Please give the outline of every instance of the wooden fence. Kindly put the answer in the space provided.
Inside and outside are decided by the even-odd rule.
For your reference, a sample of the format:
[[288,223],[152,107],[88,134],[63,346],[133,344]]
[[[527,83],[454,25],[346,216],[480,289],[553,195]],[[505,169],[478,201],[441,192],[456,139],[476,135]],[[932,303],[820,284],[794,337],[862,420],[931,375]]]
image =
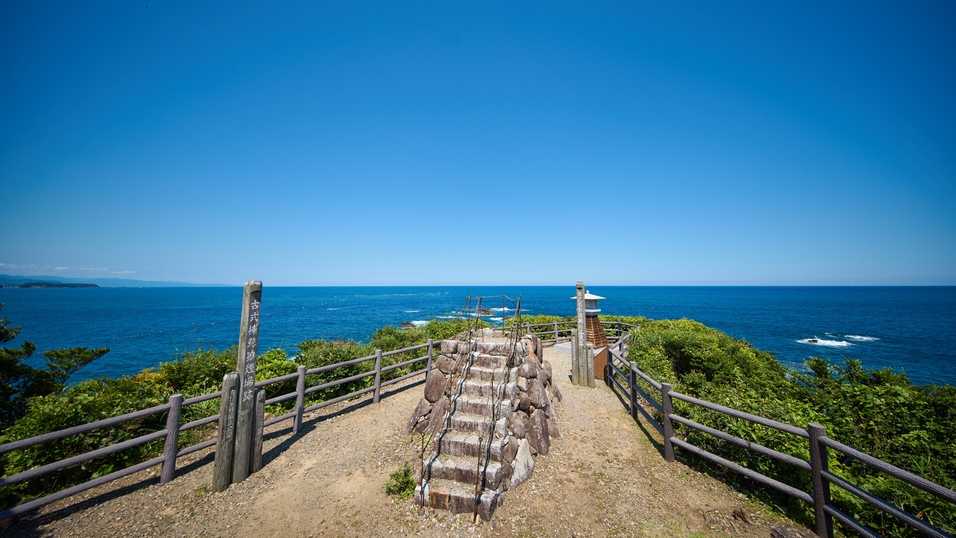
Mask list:
[[[811,422],[805,429],[740,411],[673,391],[670,384],[656,381],[640,370],[635,362],[627,362],[626,358],[626,333],[609,347],[609,357],[605,381],[611,389],[621,391],[620,395],[628,404],[631,415],[635,421],[641,416],[663,436],[664,460],[671,462],[675,459],[675,447],[685,450],[807,503],[813,506],[816,532],[820,537],[833,538],[832,517],[865,537],[879,537],[874,531],[833,505],[830,499],[831,484],[857,496],[881,511],[894,516],[927,536],[953,538],[950,534],[867,492],[829,471],[827,467],[828,449],[835,450],[864,464],[956,505],[956,492],[826,437],[826,427]],[[674,398],[712,411],[778,430],[808,440],[810,462],[698,423],[673,413]],[[674,423],[691,428],[810,473],[812,490],[808,493],[721,457],[675,436]],[[659,413],[660,421],[640,403],[645,403]],[[646,391],[641,387],[642,383],[653,388]],[[658,399],[649,392],[660,394]]]
[[[166,425],[164,429],[35,468],[10,476],[0,478],[0,487],[9,486],[98,458],[160,439],[165,441],[162,455],[51,494],[28,501],[0,512],[0,520],[26,513],[56,501],[157,465],[161,465],[161,483],[167,483],[175,478],[177,458],[216,445],[216,438],[179,449],[179,434],[184,431],[219,422],[219,413],[181,425],[180,418],[184,407],[223,397],[220,391],[187,399],[179,394],[170,395],[168,403],[87,424],[0,445],[0,455],[55,441],[159,414],[166,414]],[[265,404],[269,406],[295,398],[294,410],[264,422],[263,427],[292,419],[292,434],[300,430],[304,414],[342,401],[373,392],[373,403],[379,403],[383,388],[424,374],[430,370],[436,345],[431,339],[427,343],[387,352],[378,351],[373,355],[311,369],[302,366],[294,373],[255,383],[255,389],[296,379],[296,391],[266,399]],[[305,395],[373,376],[375,381],[371,386],[305,407]],[[374,368],[362,373],[306,388],[307,376],[374,360]],[[382,368],[382,357],[421,350],[424,355]],[[382,382],[382,375],[394,370],[423,362],[424,367],[399,377]]]
[[[161,466],[160,481],[165,484],[175,478],[178,458],[216,445],[217,439],[211,439],[185,447],[179,448],[179,433],[219,422],[220,415],[216,414],[184,424],[180,424],[183,408],[223,397],[221,391],[185,399],[179,393],[169,396],[168,403],[82,425],[0,445],[0,455],[52,442],[156,415],[166,415],[166,425],[164,429],[41,466],[0,479],[0,487],[9,486],[33,479],[101,457],[163,439],[165,445],[161,455],[94,479],[23,503],[0,512],[0,521],[29,512],[56,501],[158,465]],[[387,352],[378,351],[373,355],[311,369],[302,366],[294,373],[254,383],[254,388],[259,389],[296,379],[296,390],[265,400],[265,405],[272,405],[295,399],[294,410],[265,421],[262,428],[292,419],[292,434],[299,433],[304,414],[346,400],[372,393],[373,403],[379,403],[383,388],[426,374],[431,368],[436,345],[431,339],[427,343]],[[305,407],[306,395],[374,376],[374,381],[371,386]],[[518,329],[554,337],[542,340],[557,342],[570,340],[576,321],[534,325],[522,324]],[[355,375],[313,386],[307,387],[308,376],[370,361],[375,361],[372,369]],[[381,358],[420,350],[424,355],[384,367]],[[425,366],[405,375],[382,382],[382,374],[423,362]],[[625,334],[633,325],[610,321],[606,331],[619,336]],[[501,330],[514,330],[513,326]]]

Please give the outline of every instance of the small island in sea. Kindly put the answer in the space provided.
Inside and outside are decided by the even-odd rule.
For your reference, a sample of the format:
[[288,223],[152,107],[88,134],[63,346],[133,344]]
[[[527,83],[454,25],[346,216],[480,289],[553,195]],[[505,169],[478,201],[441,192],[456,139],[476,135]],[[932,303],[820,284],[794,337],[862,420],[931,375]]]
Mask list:
[[34,282],[27,282],[17,285],[11,285],[7,284],[6,286],[0,284],[0,287],[23,288],[99,288],[99,285],[88,283],[71,283],[59,282],[38,281]]

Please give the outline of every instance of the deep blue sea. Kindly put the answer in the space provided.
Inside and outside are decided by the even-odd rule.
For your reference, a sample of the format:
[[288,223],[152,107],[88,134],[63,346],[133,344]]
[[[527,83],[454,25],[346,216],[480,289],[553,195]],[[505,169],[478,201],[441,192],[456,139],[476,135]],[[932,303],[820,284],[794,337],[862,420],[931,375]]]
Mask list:
[[[590,287],[589,291],[608,298],[599,304],[605,314],[694,319],[770,351],[786,366],[799,368],[807,357],[860,359],[866,367],[903,369],[914,382],[956,384],[956,287]],[[99,377],[132,374],[198,348],[226,348],[238,340],[242,291],[239,287],[192,288],[0,289],[1,316],[23,329],[13,346],[25,339],[38,344],[31,365],[43,365],[42,350],[78,346],[112,348],[108,354],[79,371],[70,381]],[[259,352],[279,346],[292,355],[298,342],[315,338],[365,340],[378,327],[447,316],[462,309],[468,295],[521,297],[525,314],[574,315],[573,287],[264,287]],[[511,306],[500,298],[483,300],[486,309]]]

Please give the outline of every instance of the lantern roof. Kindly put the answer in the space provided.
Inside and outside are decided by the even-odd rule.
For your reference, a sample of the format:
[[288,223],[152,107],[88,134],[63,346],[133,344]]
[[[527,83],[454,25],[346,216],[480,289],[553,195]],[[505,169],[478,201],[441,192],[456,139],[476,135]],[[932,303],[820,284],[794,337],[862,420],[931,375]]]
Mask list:
[[[592,294],[588,291],[587,292],[586,290],[584,299],[587,300],[602,300],[607,298],[600,296]],[[576,295],[575,297],[571,297],[571,300],[575,300],[577,299]]]

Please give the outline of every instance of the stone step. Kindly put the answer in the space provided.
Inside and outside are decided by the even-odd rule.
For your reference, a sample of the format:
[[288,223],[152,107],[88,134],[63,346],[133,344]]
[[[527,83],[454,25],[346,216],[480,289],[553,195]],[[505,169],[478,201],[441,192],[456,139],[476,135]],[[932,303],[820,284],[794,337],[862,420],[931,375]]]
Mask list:
[[496,385],[493,392],[489,384],[467,379],[463,379],[460,384],[460,393],[470,398],[479,399],[483,397],[487,398],[494,394],[497,399],[502,399],[511,400],[515,398],[517,390],[516,383],[509,382],[503,385]]
[[487,435],[494,431],[495,440],[507,436],[507,418],[501,418],[493,424],[488,417],[458,412],[450,417],[451,418],[447,432],[459,432],[461,433],[470,432],[481,435]]
[[448,432],[438,440],[440,453],[452,456],[456,456],[477,458],[479,454],[483,454],[483,457],[488,457],[491,461],[502,462],[503,454],[508,443],[507,438],[498,439],[492,441],[489,448],[487,439],[479,445],[479,436],[475,434],[460,433],[454,432]]
[[[474,486],[469,487],[453,481],[434,479],[422,486],[416,486],[415,493],[415,502],[419,505],[429,506],[433,508],[449,510],[453,513],[473,513],[475,508],[475,501]],[[492,490],[485,490],[479,497],[478,513],[483,520],[488,521],[497,507],[501,505],[504,499],[504,493]]]
[[513,382],[517,380],[518,370],[506,368],[491,368],[475,365],[466,370],[466,378],[474,381],[502,383]]
[[498,490],[503,479],[510,478],[513,470],[510,464],[504,464],[494,461],[485,462],[483,457],[480,468],[477,457],[452,456],[443,454],[432,459],[426,464],[425,475],[427,480],[440,479],[451,480],[473,488],[480,477],[484,477],[484,489]]
[[506,418],[511,415],[513,407],[511,401],[506,399],[499,400],[493,405],[492,400],[490,396],[477,398],[462,394],[455,399],[452,408],[455,413],[461,413],[479,415],[490,417],[493,409],[497,408],[499,418]]
[[472,356],[473,360],[472,363],[474,366],[478,366],[486,368],[508,368],[509,355],[492,355],[484,353],[473,352]]

